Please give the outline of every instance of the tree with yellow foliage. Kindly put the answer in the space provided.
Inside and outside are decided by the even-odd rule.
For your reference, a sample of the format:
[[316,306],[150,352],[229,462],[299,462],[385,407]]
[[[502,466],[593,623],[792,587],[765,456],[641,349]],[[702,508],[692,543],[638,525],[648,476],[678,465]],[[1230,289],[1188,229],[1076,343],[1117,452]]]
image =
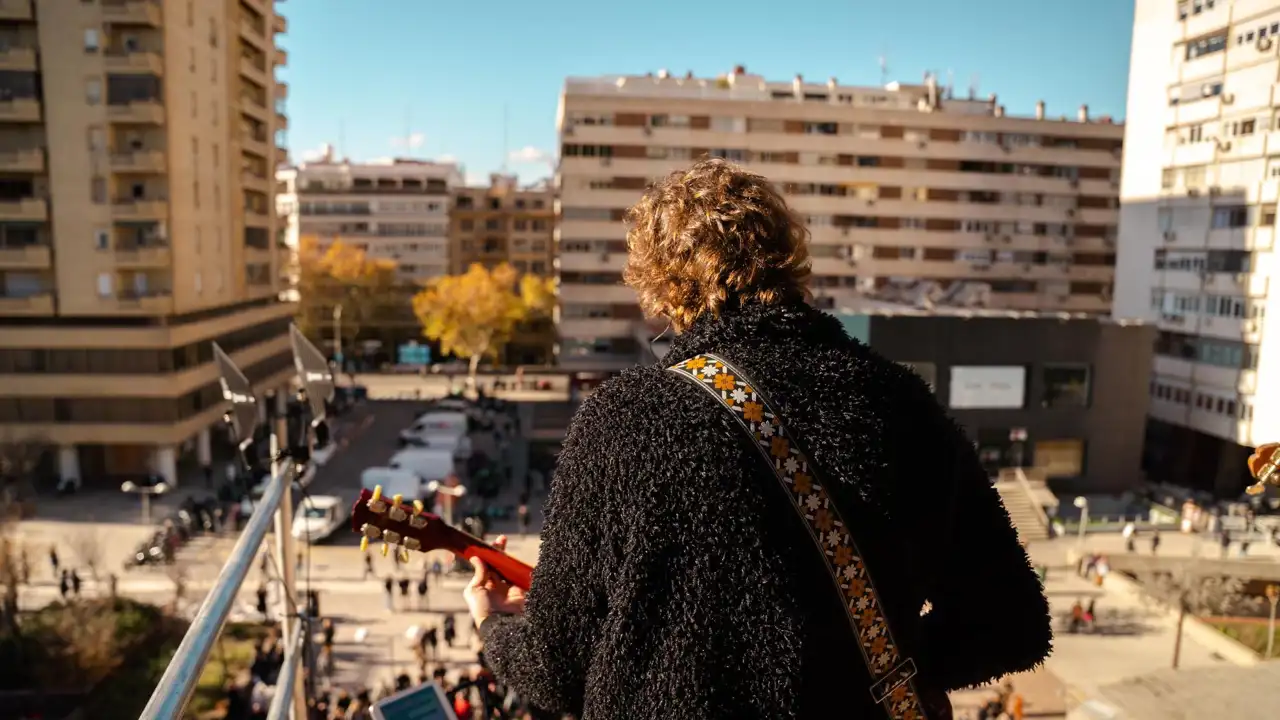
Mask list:
[[395,312],[397,305],[406,304],[408,297],[396,276],[396,264],[388,260],[372,259],[362,250],[338,240],[322,251],[313,238],[304,238],[299,249],[299,301],[298,326],[309,337],[319,337],[321,328],[330,326],[334,306],[341,306],[341,332],[344,343],[357,340],[362,331]]
[[530,275],[521,276],[511,265],[504,263],[490,270],[478,263],[471,265],[465,273],[435,278],[413,298],[413,309],[423,328],[424,337],[439,343],[442,352],[469,359],[469,377],[473,380],[482,357],[497,357],[520,323],[549,315],[555,303],[554,279]]

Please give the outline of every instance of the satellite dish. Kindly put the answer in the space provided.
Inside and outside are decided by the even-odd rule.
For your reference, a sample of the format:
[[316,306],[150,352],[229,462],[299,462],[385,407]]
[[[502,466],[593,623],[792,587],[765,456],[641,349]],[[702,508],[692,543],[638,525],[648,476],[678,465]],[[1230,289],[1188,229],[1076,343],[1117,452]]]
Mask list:
[[335,385],[331,368],[326,358],[303,334],[295,325],[290,325],[290,336],[296,370],[310,404],[313,422],[320,422],[325,416],[325,404],[332,399],[335,391]]
[[252,441],[259,422],[259,414],[257,398],[253,394],[251,385],[246,377],[217,343],[213,343],[213,352],[218,371],[224,399],[231,403],[229,417],[233,432],[241,445]]

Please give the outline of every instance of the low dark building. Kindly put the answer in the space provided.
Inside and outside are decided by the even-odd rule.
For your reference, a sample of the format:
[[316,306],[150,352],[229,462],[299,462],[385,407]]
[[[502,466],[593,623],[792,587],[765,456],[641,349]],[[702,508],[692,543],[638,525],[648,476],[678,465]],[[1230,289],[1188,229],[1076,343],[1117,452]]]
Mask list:
[[994,476],[1001,468],[1018,466],[1043,469],[1055,491],[1120,493],[1143,482],[1141,463],[1155,327],[1083,316],[1036,314],[996,314],[986,310],[969,313],[931,314],[897,310],[838,315],[851,333],[891,359],[912,365],[934,388],[943,404],[975,441],[982,460]]

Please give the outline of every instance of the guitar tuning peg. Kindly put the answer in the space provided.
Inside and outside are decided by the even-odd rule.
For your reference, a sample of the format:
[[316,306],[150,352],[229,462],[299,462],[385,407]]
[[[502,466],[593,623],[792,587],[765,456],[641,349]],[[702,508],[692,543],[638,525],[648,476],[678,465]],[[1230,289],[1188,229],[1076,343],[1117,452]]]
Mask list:
[[392,501],[393,505],[398,506],[402,504],[403,498],[403,494],[397,494],[393,496]]
[[382,496],[382,489],[381,485],[375,485],[371,498],[371,502],[376,502],[380,500]]
[[390,549],[390,544],[384,542],[381,546],[380,552],[383,557],[387,557]]
[[398,550],[398,556],[401,562],[406,564],[410,562],[410,554],[408,550],[403,547]]
[[361,552],[367,552],[369,544],[369,539],[366,535],[361,537],[360,546]]
[[424,512],[424,503],[420,500],[414,500],[413,505],[414,513],[420,515]]

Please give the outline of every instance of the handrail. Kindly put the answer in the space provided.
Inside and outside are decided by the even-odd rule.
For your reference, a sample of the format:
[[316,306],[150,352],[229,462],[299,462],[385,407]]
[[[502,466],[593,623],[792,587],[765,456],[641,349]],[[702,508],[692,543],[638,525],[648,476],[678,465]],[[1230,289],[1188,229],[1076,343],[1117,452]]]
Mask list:
[[1050,532],[1050,537],[1052,537],[1053,530],[1046,512],[1037,499],[1034,491],[1022,467],[1015,467],[1015,478],[1024,493],[1028,498],[1037,518],[1043,527]]
[[217,578],[191,623],[189,628],[138,720],[179,720],[199,680],[203,668],[247,576],[277,512],[291,512],[292,508],[280,508],[286,489],[294,481],[295,469],[293,463],[285,463],[282,472],[272,478]]
[[268,711],[267,720],[287,720],[290,712],[294,689],[299,675],[297,671],[306,644],[304,638],[308,625],[304,620],[293,635],[290,642],[286,646],[273,697]]

